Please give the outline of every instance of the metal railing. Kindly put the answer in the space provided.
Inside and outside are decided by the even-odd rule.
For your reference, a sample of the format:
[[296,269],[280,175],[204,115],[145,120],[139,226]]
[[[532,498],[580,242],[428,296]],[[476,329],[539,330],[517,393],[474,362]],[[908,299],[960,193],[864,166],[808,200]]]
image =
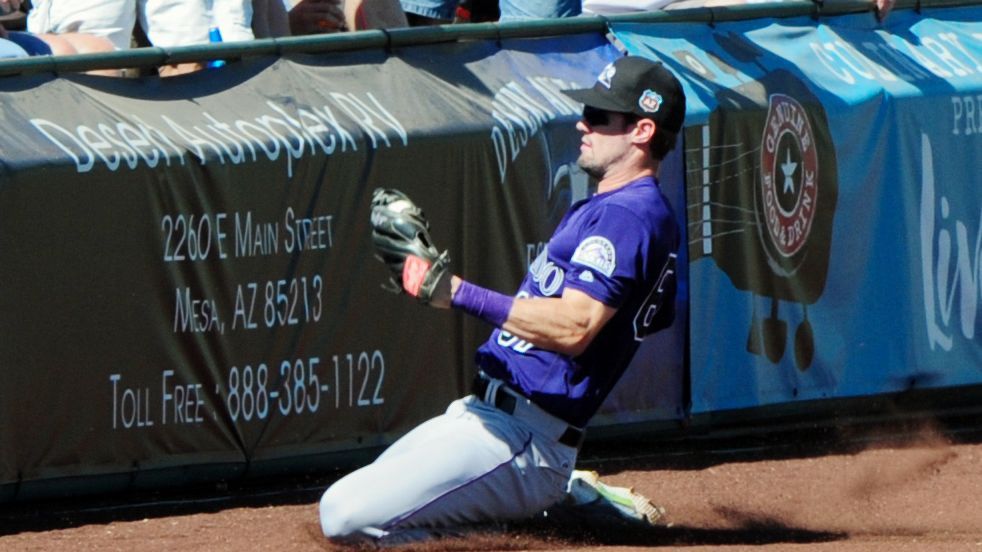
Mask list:
[[[869,0],[791,0],[782,2],[671,10],[605,17],[599,16],[492,23],[459,24],[278,38],[166,48],[157,47],[137,48],[123,51],[65,56],[38,56],[0,61],[0,76],[36,73],[66,73],[105,69],[140,68],[183,63],[241,59],[250,56],[282,55],[294,53],[323,53],[370,49],[387,49],[446,42],[556,36],[594,32],[605,33],[612,23],[644,23],[659,24],[685,22],[713,24],[719,22],[767,18],[783,18],[809,16],[817,18],[874,11],[873,2]],[[893,10],[924,9],[977,5],[979,0],[898,0]]]

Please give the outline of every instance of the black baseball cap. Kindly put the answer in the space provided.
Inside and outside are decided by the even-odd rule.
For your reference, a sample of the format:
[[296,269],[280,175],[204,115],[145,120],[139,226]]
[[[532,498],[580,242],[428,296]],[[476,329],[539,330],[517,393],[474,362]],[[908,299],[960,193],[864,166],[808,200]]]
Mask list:
[[596,82],[592,88],[564,90],[564,94],[585,105],[607,111],[635,114],[640,117],[652,119],[659,127],[677,134],[681,130],[685,115],[685,96],[680,82],[662,63],[649,60],[639,56],[624,56],[607,65],[598,77]]

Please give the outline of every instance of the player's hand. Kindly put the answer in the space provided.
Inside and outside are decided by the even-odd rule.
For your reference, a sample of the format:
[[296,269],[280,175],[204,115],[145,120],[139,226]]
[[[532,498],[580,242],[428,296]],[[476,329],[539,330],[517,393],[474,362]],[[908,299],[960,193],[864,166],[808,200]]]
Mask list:
[[292,35],[301,35],[337,32],[346,30],[345,16],[340,0],[303,0],[291,9],[289,13],[289,22]]
[[459,284],[459,277],[448,274],[440,279],[432,291],[429,305],[438,308],[449,309],[452,305],[452,289]]

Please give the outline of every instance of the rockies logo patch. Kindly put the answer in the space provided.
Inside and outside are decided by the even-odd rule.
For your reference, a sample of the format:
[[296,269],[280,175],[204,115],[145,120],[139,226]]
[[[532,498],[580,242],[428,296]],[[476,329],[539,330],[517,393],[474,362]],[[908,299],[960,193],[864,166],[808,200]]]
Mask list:
[[616,70],[612,62],[604,68],[598,77],[597,81],[607,88],[611,88],[611,83],[612,79],[616,72]]
[[614,246],[607,238],[600,236],[590,236],[582,241],[575,251],[570,262],[592,268],[608,277],[612,275],[616,265],[616,255]]

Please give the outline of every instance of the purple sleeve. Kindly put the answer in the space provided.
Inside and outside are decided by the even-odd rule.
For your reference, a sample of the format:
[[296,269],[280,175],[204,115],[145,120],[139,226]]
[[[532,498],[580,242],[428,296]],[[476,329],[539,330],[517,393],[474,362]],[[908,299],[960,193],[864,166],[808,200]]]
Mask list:
[[651,233],[649,226],[643,223],[633,212],[618,206],[608,206],[588,225],[581,230],[578,243],[570,259],[570,268],[566,274],[566,286],[583,292],[608,306],[618,308],[631,293],[638,282],[643,280]]

